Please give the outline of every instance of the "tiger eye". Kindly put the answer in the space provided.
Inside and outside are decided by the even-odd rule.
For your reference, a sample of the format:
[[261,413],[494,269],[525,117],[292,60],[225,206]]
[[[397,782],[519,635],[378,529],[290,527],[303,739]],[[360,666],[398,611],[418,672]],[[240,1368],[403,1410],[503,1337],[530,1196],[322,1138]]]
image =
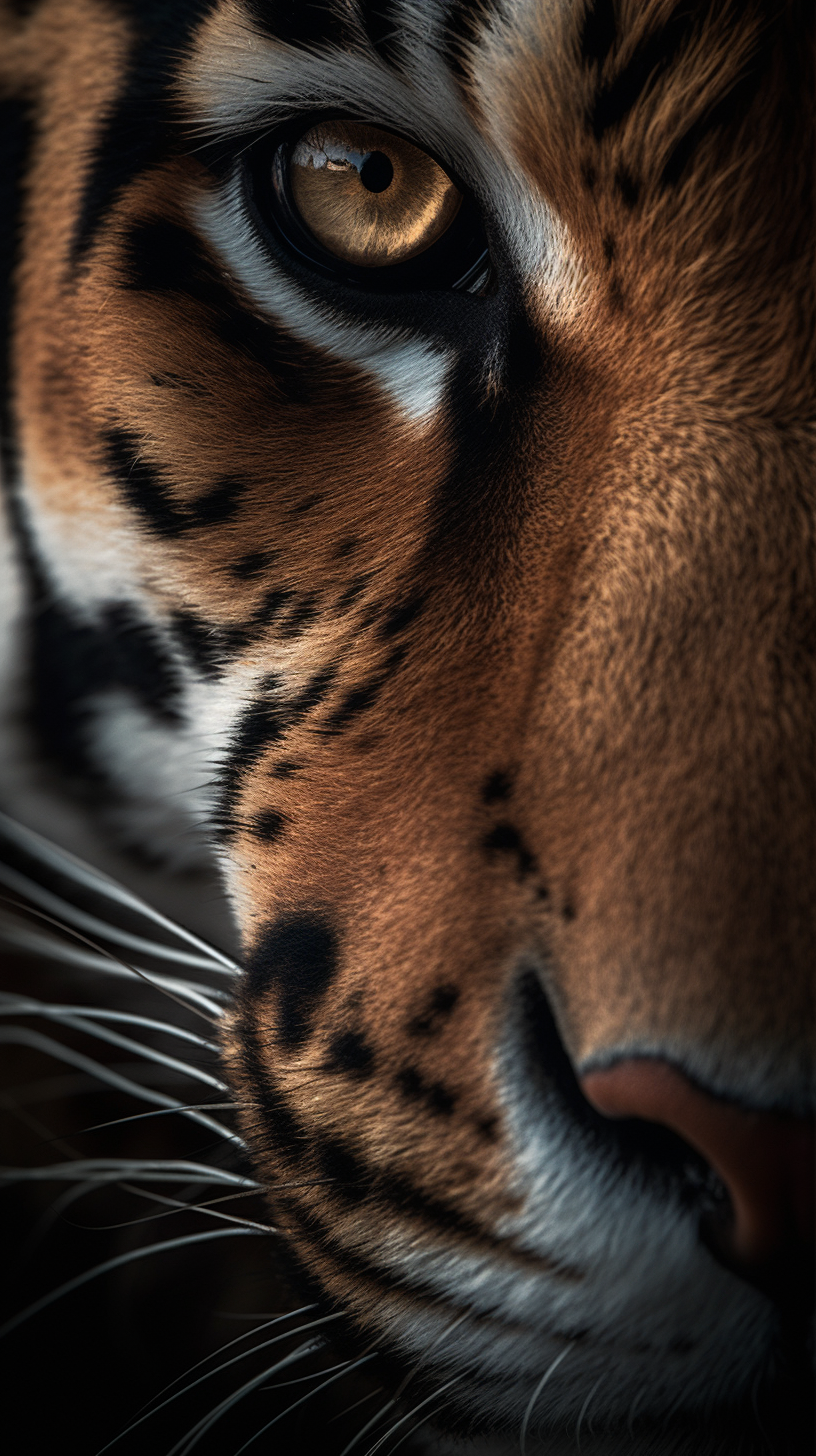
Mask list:
[[314,125],[296,142],[289,159],[290,192],[301,219],[318,242],[328,251],[349,264],[375,269],[407,261],[432,246],[446,231],[460,210],[462,194],[443,169],[428,155],[405,140],[371,125],[331,120]]

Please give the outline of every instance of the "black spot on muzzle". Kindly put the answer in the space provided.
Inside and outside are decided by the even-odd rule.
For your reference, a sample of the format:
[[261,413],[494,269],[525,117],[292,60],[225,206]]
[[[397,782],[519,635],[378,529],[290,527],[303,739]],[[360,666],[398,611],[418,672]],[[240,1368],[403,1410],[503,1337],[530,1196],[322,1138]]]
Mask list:
[[327,917],[323,913],[303,911],[284,915],[269,924],[262,933],[247,963],[244,993],[253,1000],[274,988],[279,997],[278,1039],[281,1046],[289,1049],[302,1045],[309,1035],[312,1019],[320,1001],[335,977],[338,959],[336,934]]

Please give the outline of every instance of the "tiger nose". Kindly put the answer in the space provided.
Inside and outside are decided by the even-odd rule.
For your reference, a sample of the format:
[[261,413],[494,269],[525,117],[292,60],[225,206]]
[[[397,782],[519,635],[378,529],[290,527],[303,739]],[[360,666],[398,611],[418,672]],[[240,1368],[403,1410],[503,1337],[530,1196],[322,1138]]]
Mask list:
[[780,1262],[788,1263],[797,1250],[812,1247],[814,1235],[814,1120],[741,1108],[703,1090],[672,1065],[655,1058],[623,1059],[608,1069],[588,1072],[580,1081],[585,1097],[602,1113],[613,1118],[638,1118],[663,1124],[681,1136],[705,1158],[725,1184],[731,1199],[734,1220],[717,1240],[719,1255],[761,1284],[763,1269],[771,1273]]

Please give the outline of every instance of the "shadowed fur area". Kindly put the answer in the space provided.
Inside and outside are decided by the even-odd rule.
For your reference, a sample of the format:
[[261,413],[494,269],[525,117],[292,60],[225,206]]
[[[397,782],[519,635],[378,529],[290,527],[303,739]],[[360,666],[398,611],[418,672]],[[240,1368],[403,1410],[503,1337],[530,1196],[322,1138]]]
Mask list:
[[[109,1223],[126,1222],[136,1178],[184,1176],[180,1225],[195,1243],[200,1182],[223,1180],[234,1239],[212,1233],[213,1304],[251,1321],[299,1316],[305,1355],[280,1345],[212,1402],[190,1395],[188,1433],[168,1427],[167,1456],[248,1447],[433,1456],[586,1451],[592,1456],[800,1456],[813,1442],[813,1156],[816,852],[816,549],[813,432],[813,22],[800,0],[324,0],[46,0],[0,3],[3,522],[0,532],[0,884],[29,929],[6,927],[12,1090],[44,1072],[39,1016],[61,1026],[73,1072],[104,1081],[116,1119],[161,1076],[162,1131],[113,1134],[91,1154],[69,1139],[56,1154],[103,1193]],[[298,212],[292,172],[308,152],[299,186],[349,188],[330,217],[388,218],[406,156],[456,196],[446,234],[390,268],[332,249]],[[198,1309],[203,1248],[180,1244],[170,1300]],[[71,1123],[55,1083],[35,1135],[52,1140]],[[216,1328],[193,1316],[189,1364],[217,1355]],[[394,154],[339,148],[338,135],[395,139]],[[109,1027],[96,1071],[76,1060],[97,1023]],[[116,996],[86,989],[90,978],[120,958]],[[87,1427],[101,1443],[118,1435],[114,1412]],[[14,1186],[35,1155],[13,1143]],[[68,925],[72,954],[41,939]],[[65,1009],[73,973],[85,1010]],[[93,1322],[128,1323],[95,1304]]]

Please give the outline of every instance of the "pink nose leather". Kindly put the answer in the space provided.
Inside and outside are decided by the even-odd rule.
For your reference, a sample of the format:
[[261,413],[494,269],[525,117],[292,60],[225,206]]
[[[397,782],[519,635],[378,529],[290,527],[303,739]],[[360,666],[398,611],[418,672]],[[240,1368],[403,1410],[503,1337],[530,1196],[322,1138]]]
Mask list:
[[727,1187],[733,1208],[733,1225],[724,1236],[723,1252],[729,1260],[750,1270],[777,1261],[788,1250],[814,1245],[814,1120],[744,1109],[706,1093],[677,1069],[656,1058],[624,1059],[608,1069],[590,1072],[580,1081],[585,1097],[601,1112],[612,1118],[639,1118],[665,1125],[678,1134],[704,1157]]

